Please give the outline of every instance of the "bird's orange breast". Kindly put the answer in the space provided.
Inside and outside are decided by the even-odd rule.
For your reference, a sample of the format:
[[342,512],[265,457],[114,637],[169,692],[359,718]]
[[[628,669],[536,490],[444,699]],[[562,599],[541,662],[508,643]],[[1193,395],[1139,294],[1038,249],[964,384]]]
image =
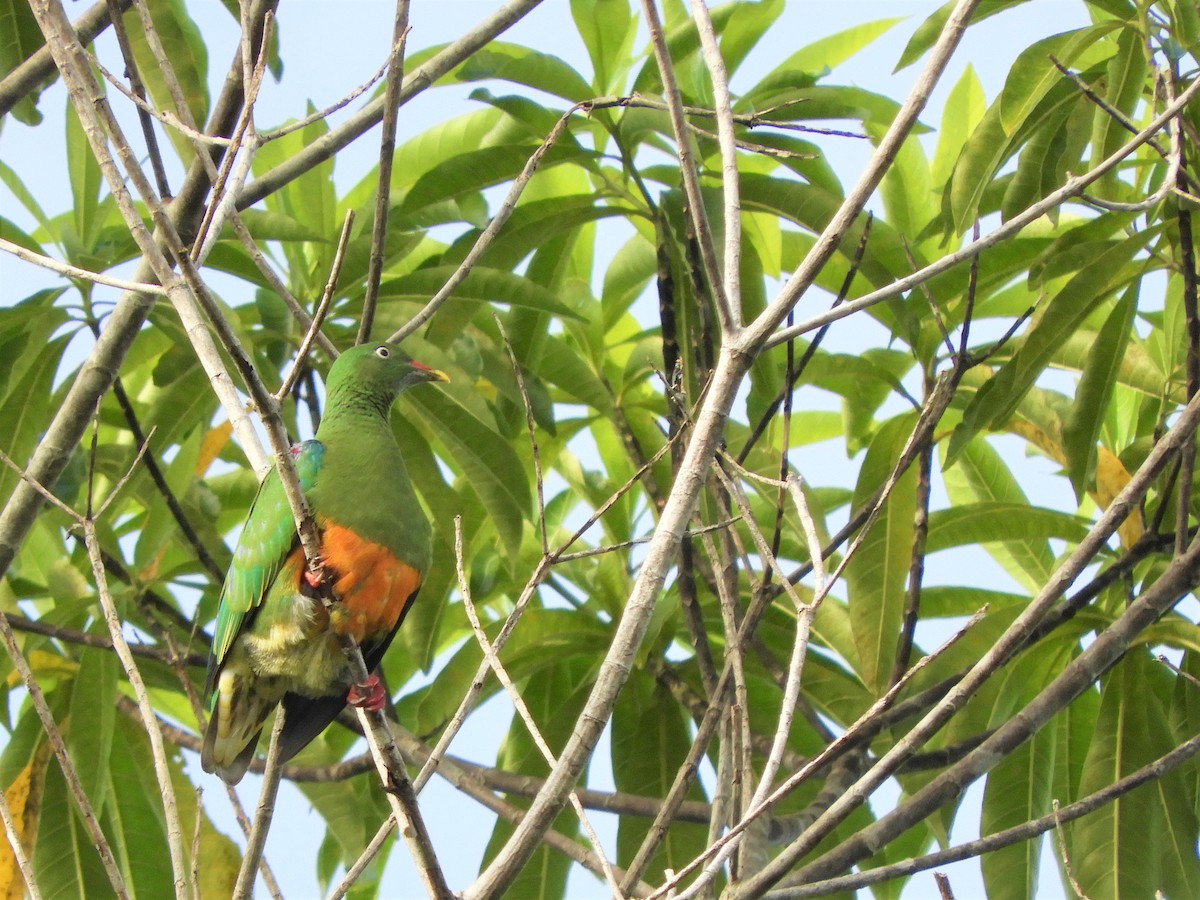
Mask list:
[[323,562],[333,577],[333,591],[343,604],[344,614],[333,616],[333,628],[340,633],[350,633],[358,643],[367,638],[376,639],[391,632],[420,585],[422,578],[420,571],[398,559],[383,545],[362,538],[349,529],[332,523],[326,523],[323,530],[322,543]]

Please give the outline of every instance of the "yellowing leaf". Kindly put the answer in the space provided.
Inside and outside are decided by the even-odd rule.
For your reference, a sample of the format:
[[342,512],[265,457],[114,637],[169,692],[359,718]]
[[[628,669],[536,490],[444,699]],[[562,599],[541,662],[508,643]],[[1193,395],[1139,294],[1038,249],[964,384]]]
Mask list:
[[[74,676],[79,665],[57,654],[41,650],[35,650],[27,654],[29,665],[35,675],[60,674]],[[9,687],[14,687],[19,684],[21,680],[19,675],[15,670],[9,674],[6,682]]]
[[[1131,477],[1119,459],[1103,445],[1098,445],[1095,484],[1088,489],[1088,494],[1101,510],[1106,510],[1115,498],[1129,481]],[[1044,431],[1025,421],[1014,419],[1005,426],[1006,430],[1021,436],[1057,462],[1066,466],[1066,457],[1060,442]],[[1127,549],[1140,538],[1144,530],[1140,510],[1134,510],[1117,529],[1122,547]]]
[[[1102,445],[1098,449],[1095,489],[1089,492],[1099,507],[1106,509],[1130,480],[1131,476],[1118,457]],[[1129,548],[1142,536],[1144,528],[1141,518],[1140,510],[1134,510],[1125,520],[1118,529],[1122,547]]]
[[203,477],[219,454],[228,442],[232,429],[232,423],[227,420],[206,432],[203,439],[195,468],[196,477]]
[[[46,769],[50,754],[50,744],[42,740],[28,763],[5,790],[5,799],[14,822],[16,832],[27,859],[32,859],[36,836]],[[25,895],[25,882],[16,861],[15,855],[8,839],[0,836],[0,899],[5,900],[21,900]]]

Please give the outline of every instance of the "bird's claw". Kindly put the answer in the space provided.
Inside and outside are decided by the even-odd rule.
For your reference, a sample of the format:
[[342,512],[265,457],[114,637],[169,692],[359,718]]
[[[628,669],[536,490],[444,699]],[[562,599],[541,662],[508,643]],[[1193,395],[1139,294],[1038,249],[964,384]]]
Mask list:
[[353,684],[348,691],[347,698],[348,705],[358,708],[362,708],[372,712],[379,712],[385,707],[387,695],[377,675],[371,673],[366,680],[360,683]]
[[324,577],[323,572],[311,569],[305,569],[303,576],[305,583],[311,588],[315,590],[320,588],[324,582]]

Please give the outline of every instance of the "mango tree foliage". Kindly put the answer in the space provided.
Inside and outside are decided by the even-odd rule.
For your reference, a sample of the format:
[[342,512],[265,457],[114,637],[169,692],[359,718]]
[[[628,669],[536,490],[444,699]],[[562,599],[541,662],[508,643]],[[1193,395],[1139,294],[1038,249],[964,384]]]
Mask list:
[[[630,0],[571,1],[584,58],[509,41],[499,24],[472,53],[449,47],[405,47],[402,104],[418,93],[465,98],[425,130],[404,121],[387,186],[387,238],[373,247],[378,168],[364,168],[352,186],[332,176],[349,147],[374,147],[382,86],[352,102],[350,118],[258,120],[220,194],[211,189],[226,143],[199,145],[177,122],[231,134],[246,99],[208,88],[231,50],[215,40],[178,0],[137,0],[122,19],[129,60],[110,44],[89,61],[138,74],[153,148],[135,123],[131,102],[102,81],[151,189],[123,210],[88,133],[100,125],[43,95],[62,53],[33,80],[17,80],[59,4],[0,0],[0,110],[65,145],[66,172],[0,165],[18,208],[0,215],[6,252],[26,251],[73,266],[0,309],[0,624],[11,646],[5,660],[1,785],[11,837],[43,896],[228,896],[247,842],[214,826],[228,803],[194,764],[205,711],[197,698],[223,573],[257,477],[210,367],[229,357],[233,340],[270,391],[280,387],[307,329],[287,300],[309,314],[341,265],[320,344],[280,406],[293,439],[310,436],[330,358],[355,341],[379,254],[373,336],[405,332],[404,349],[452,377],[445,387],[404,396],[391,421],[434,529],[434,561],[421,597],[383,665],[392,719],[414,776],[430,749],[506,686],[489,671],[475,685],[487,645],[497,644],[505,680],[519,699],[496,758],[480,759],[460,740],[434,777],[445,777],[480,804],[471,828],[491,833],[473,882],[452,846],[432,845],[465,897],[560,897],[594,876],[643,897],[672,887],[742,897],[848,895],[859,885],[895,898],[915,871],[973,857],[989,897],[1030,897],[1050,869],[1091,897],[1200,896],[1199,351],[1194,221],[1200,104],[1195,98],[1200,22],[1193,3],[1087,0],[1085,26],[1031,35],[989,97],[969,64],[954,77],[939,117],[926,111],[905,130],[905,96],[888,96],[839,77],[839,67],[899,28],[911,35],[896,65],[915,82],[935,75],[959,11],[949,4],[923,21],[857,22],[741,76],[762,40],[798,15],[784,0],[734,0],[700,14],[679,0],[658,4],[672,88],[652,47],[658,27]],[[331,728],[285,769],[326,829],[315,864],[271,850],[275,871],[307,867],[313,891],[330,889],[357,862],[390,812],[383,786],[349,720]],[[176,304],[87,274],[160,281],[137,229],[163,230],[161,193],[184,248],[225,196],[196,281],[212,290],[203,325],[182,320]],[[136,648],[177,809],[163,808],[154,750],[98,603],[102,583]],[[350,888],[356,897],[416,893],[387,866],[390,836]],[[567,801],[567,786],[607,785],[579,805],[617,813],[598,848]],[[287,7],[261,44],[267,80],[307,63],[288,54]],[[877,186],[835,164],[849,141],[881,147]],[[90,523],[96,551],[90,559],[81,520],[43,500],[17,468]],[[977,820],[985,840],[950,850],[954,820]],[[0,879],[19,897],[22,875],[9,845],[0,853]],[[418,328],[405,328],[452,277],[453,293]],[[966,2],[976,21],[1011,13],[1012,2]],[[70,206],[55,209],[42,193],[48,178],[70,185]],[[214,332],[225,356],[204,353],[196,331]],[[260,31],[263,5],[248,4],[243,19]],[[88,818],[104,835],[111,871],[95,845]],[[963,805],[964,790],[982,784],[982,806]],[[685,156],[669,108],[678,101]]]

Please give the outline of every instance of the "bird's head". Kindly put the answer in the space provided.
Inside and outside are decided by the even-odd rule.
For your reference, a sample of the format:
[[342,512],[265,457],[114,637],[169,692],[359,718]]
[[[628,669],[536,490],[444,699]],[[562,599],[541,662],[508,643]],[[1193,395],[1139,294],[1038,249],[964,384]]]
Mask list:
[[415,361],[393,344],[382,342],[372,342],[353,347],[342,353],[331,368],[326,384],[327,395],[331,397],[343,392],[361,396],[366,394],[385,412],[398,395],[411,386],[424,382],[449,382],[449,377],[444,373]]

